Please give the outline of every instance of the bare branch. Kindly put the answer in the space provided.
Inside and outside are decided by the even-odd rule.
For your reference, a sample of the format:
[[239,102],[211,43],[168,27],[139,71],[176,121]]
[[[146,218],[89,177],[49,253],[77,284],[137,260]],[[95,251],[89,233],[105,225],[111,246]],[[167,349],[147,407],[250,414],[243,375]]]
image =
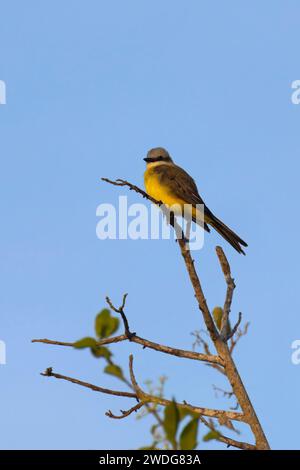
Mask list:
[[131,341],[133,336],[134,337],[136,333],[132,333],[130,330],[128,321],[126,316],[124,312],[125,302],[126,304],[126,299],[128,294],[127,293],[123,295],[123,300],[122,305],[118,308],[115,307],[112,303],[112,302],[108,296],[106,297],[106,301],[112,310],[120,314],[124,325],[125,334],[128,340]]
[[216,251],[227,285],[227,291],[224,305],[223,310],[223,314],[221,326],[221,334],[220,332],[221,338],[227,342],[230,329],[229,324],[229,317],[231,306],[233,296],[233,292],[235,288],[235,284],[233,279],[231,276],[231,272],[229,264],[224,252],[220,246],[216,246]]
[[202,347],[206,354],[209,355],[211,354],[209,346],[207,342],[202,338],[201,333],[207,334],[208,333],[204,330],[197,330],[191,333],[195,338],[195,340],[192,346],[194,351],[197,345],[198,346]]
[[[227,444],[227,447],[235,447],[244,450],[256,450],[257,448],[256,446],[248,443],[235,440],[223,435],[223,434],[218,431],[219,436],[215,438],[217,440],[226,444]],[[207,420],[202,416],[198,417],[202,423],[212,431],[216,431],[215,427]]]
[[[227,419],[245,422],[246,421],[245,416],[241,413],[237,412],[220,410],[212,409],[204,407],[199,407],[191,405],[185,401],[182,403],[175,402],[177,407],[188,410],[194,413],[205,416],[219,418],[226,417]],[[130,354],[129,361],[130,376],[132,384],[137,396],[142,402],[149,403],[156,403],[165,406],[171,405],[174,401],[166,399],[162,397],[154,396],[143,391],[137,383],[133,369],[133,356]]]
[[[168,400],[158,396],[151,395],[143,391],[139,386],[136,380],[133,370],[133,356],[131,355],[129,359],[130,377],[135,393],[126,392],[113,390],[100,387],[74,378],[59,374],[53,372],[52,368],[47,368],[45,372],[40,374],[47,377],[53,377],[67,381],[90,389],[94,391],[106,394],[124,397],[133,398],[141,402],[138,408],[139,409],[144,405],[151,403],[166,406],[172,403],[172,400]],[[178,408],[186,409],[194,413],[204,416],[219,418],[226,417],[227,419],[239,421],[245,421],[245,416],[241,413],[230,411],[219,410],[193,406],[185,402],[181,403],[175,403]]]
[[129,365],[130,377],[133,388],[135,391],[138,397],[141,399],[146,395],[139,386],[136,380],[135,375],[133,369],[133,357],[132,353],[129,357]]
[[213,384],[213,388],[215,392],[215,393],[217,397],[218,392],[222,393],[223,397],[232,398],[230,397],[234,396],[234,392],[232,391],[228,391],[224,390],[221,388],[214,385]]
[[[131,337],[130,341],[141,345],[145,348],[151,349],[178,357],[206,362],[222,366],[223,362],[221,358],[215,355],[198,353],[198,352],[183,350],[159,344],[140,337],[136,335]],[[120,342],[125,341],[129,339],[125,334],[113,337],[107,338],[97,342],[97,346],[101,346]],[[37,343],[42,343],[52,345],[64,346],[73,347],[75,343],[67,342],[62,342],[54,340],[46,339],[33,339],[32,342]]]
[[75,384],[88,388],[94,391],[106,394],[125,397],[137,399],[137,395],[134,393],[113,390],[100,387],[80,380],[74,378],[59,374],[53,372],[53,369],[49,366],[44,373],[41,373],[42,376],[49,377],[53,377],[74,383]]
[[242,336],[244,336],[247,334],[250,323],[248,322],[247,322],[244,327],[243,329],[239,328],[235,337],[233,336],[231,339],[229,351],[231,355],[233,351],[237,343],[238,343]]
[[125,180],[119,179],[113,181],[107,178],[101,178],[101,180],[110,184],[117,186],[125,186],[129,187],[129,189],[134,191],[143,196],[142,197],[147,199],[156,205],[161,208],[169,224],[174,228],[177,238],[183,241],[185,244],[187,241],[182,230],[180,226],[176,221],[174,215],[163,202],[155,199],[149,195],[144,191],[135,185]]
[[243,313],[239,312],[239,315],[237,323],[236,323],[230,332],[227,336],[227,340],[228,340],[233,337],[237,330],[241,322],[242,318],[242,314]]
[[223,396],[223,397],[227,397],[229,399],[233,397],[235,397],[236,401],[236,403],[234,406],[230,406],[230,409],[233,410],[237,410],[239,409],[239,405],[238,400],[237,400],[233,391],[227,391],[221,388],[216,386],[213,383],[213,388],[215,392],[215,396],[217,397],[218,396],[218,392],[221,392]]
[[158,206],[163,205],[163,201],[158,201],[153,198],[144,191],[135,185],[132,184],[125,180],[119,179],[118,179],[114,181],[107,178],[101,178],[101,180],[110,184],[118,186],[125,186],[129,187],[130,190],[134,190],[136,192],[140,194],[145,198],[149,200]]
[[31,342],[34,343],[42,343],[52,345],[65,346],[69,347],[73,347],[74,345],[74,343],[70,342],[65,342],[53,340],[48,339],[44,338],[42,339],[32,339]]
[[122,419],[127,417],[132,413],[137,411],[146,404],[142,403],[144,402],[141,402],[136,405],[128,410],[124,411],[125,410],[120,410],[122,414],[123,415],[114,415],[110,410],[104,414],[107,416],[114,419]]
[[[208,343],[202,338],[201,334],[202,332],[206,334],[208,333],[204,330],[200,331],[196,331],[191,334],[196,338],[193,344],[193,350],[198,344],[198,346],[202,346],[206,354],[210,354],[210,351]],[[225,372],[223,365],[218,364],[210,361],[206,365],[214,368],[219,372],[224,375],[226,375]],[[220,358],[218,359],[222,359],[218,356],[214,356]]]

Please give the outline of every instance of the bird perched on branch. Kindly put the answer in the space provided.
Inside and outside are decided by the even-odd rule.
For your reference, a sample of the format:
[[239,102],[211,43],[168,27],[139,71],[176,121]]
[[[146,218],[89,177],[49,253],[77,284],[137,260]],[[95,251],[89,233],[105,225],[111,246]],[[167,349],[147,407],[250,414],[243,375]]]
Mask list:
[[[170,208],[177,207],[177,215],[184,215],[184,210],[188,204],[191,208],[191,217],[193,221],[203,226],[206,231],[210,232],[209,225],[213,227],[237,252],[245,254],[241,246],[247,247],[247,243],[243,240],[212,213],[205,204],[199,193],[195,182],[191,176],[184,170],[175,164],[165,148],[158,147],[149,150],[145,159],[147,166],[144,176],[145,189],[148,194],[155,199],[162,202]],[[203,205],[204,215],[204,222],[197,205]]]

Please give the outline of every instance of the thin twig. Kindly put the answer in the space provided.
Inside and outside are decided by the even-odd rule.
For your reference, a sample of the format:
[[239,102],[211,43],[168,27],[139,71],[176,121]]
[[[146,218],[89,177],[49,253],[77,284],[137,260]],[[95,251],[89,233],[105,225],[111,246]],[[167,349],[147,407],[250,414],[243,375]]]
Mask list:
[[217,398],[217,392],[218,392],[222,393],[223,397],[232,398],[230,397],[234,396],[234,392],[232,391],[228,391],[224,390],[221,388],[214,385],[213,384],[213,388],[215,392]]
[[[40,374],[47,377],[53,377],[67,381],[90,389],[94,391],[106,394],[124,397],[133,398],[137,400],[145,405],[146,403],[159,404],[165,406],[169,405],[174,402],[172,400],[168,400],[158,396],[154,396],[143,391],[137,383],[133,370],[133,358],[131,354],[129,361],[130,375],[133,388],[135,393],[119,391],[103,388],[65,375],[54,373],[52,368],[50,367],[43,373]],[[185,409],[199,415],[214,418],[219,418],[226,417],[227,419],[239,421],[245,421],[244,414],[236,412],[220,410],[194,406],[187,403],[188,402],[178,403],[176,401],[176,406],[179,408]]]
[[[221,388],[216,386],[213,383],[213,388],[215,392],[216,397],[218,396],[218,392],[221,392],[223,396],[228,398],[229,399],[233,397],[235,397],[235,395],[233,391],[227,391]],[[230,406],[230,409],[235,411],[239,409],[239,404],[236,398],[236,403],[234,406]]]
[[113,390],[100,387],[93,384],[82,381],[74,378],[59,374],[53,372],[53,369],[49,366],[44,373],[41,373],[42,376],[49,377],[53,377],[74,383],[75,384],[88,388],[94,391],[106,394],[125,397],[137,399],[137,395],[134,393]]
[[[206,362],[216,364],[222,366],[223,362],[221,358],[215,355],[202,354],[197,352],[184,350],[156,343],[135,335],[136,336],[131,337],[130,341],[141,345],[145,348],[151,349],[178,357]],[[97,342],[96,346],[101,346],[120,342],[125,341],[129,339],[125,334],[113,337],[104,339]],[[64,342],[43,338],[45,339],[33,339],[32,342],[37,343],[41,343],[60,346],[74,347],[75,343],[68,342]]]
[[[208,343],[201,337],[201,332],[207,334],[207,332],[203,330],[199,330],[201,331],[196,331],[191,334],[196,338],[193,344],[193,350],[197,345],[199,346],[203,346],[203,348],[206,354],[210,354],[210,351]],[[206,365],[215,369],[219,372],[224,375],[226,375],[225,372],[223,365],[217,364],[218,363],[207,362],[207,364]],[[218,356],[214,356],[220,358],[218,359],[222,359]]]
[[230,266],[222,248],[220,246],[216,246],[216,251],[227,285],[227,289],[225,301],[223,309],[223,313],[220,332],[221,331],[220,335],[223,340],[226,341],[229,339],[230,332],[229,321],[229,317],[235,285],[233,278],[231,277],[231,273]]
[[[227,419],[245,422],[245,417],[242,413],[230,411],[220,410],[203,407],[199,407],[191,405],[185,401],[182,403],[176,402],[175,403],[178,408],[185,409],[197,414],[206,416],[210,417],[219,418],[226,417]],[[175,402],[173,401],[166,399],[162,397],[154,396],[148,393],[141,389],[137,382],[133,369],[133,356],[130,354],[129,361],[130,378],[135,392],[141,402],[150,403],[154,403],[162,405],[167,406]]]
[[230,332],[227,336],[227,340],[231,339],[235,334],[242,320],[242,314],[243,313],[239,312],[238,320],[236,324],[234,326]]
[[126,299],[128,294],[127,293],[123,295],[123,299],[122,304],[119,308],[116,308],[112,303],[112,302],[108,296],[106,297],[106,301],[112,310],[120,314],[124,325],[125,335],[130,342],[136,333],[130,331],[129,324],[126,316],[124,312],[125,302],[126,304]]
[[158,201],[153,198],[144,191],[135,185],[132,184],[124,180],[120,179],[118,179],[114,181],[107,178],[102,177],[101,180],[110,184],[117,186],[128,186],[130,190],[134,190],[136,192],[140,194],[145,198],[151,201],[155,204],[161,206],[159,205],[163,205],[163,201]]
[[[230,446],[238,448],[244,450],[257,450],[256,446],[248,443],[235,440],[226,436],[225,436],[217,431],[219,435],[216,437],[216,441],[217,440],[226,444],[227,444],[227,447],[231,447]],[[216,431],[214,427],[202,416],[198,417],[202,423],[212,431]]]
[[241,337],[246,335],[247,334],[250,323],[251,322],[247,322],[244,327],[243,330],[240,327],[237,331],[236,336],[231,338],[229,351],[231,355],[235,347],[241,338]]
[[139,386],[136,380],[135,375],[133,369],[133,356],[132,353],[129,357],[129,365],[130,377],[132,385],[138,397],[139,395],[144,398],[145,394]]
[[104,414],[107,416],[114,419],[122,419],[128,417],[131,413],[135,412],[145,405],[141,402],[139,403],[133,407],[132,406],[129,410],[123,411],[125,410],[120,410],[122,414],[123,415],[116,415],[111,412],[111,410],[107,410],[109,411]]
[[101,178],[101,180],[110,184],[117,186],[125,186],[129,187],[129,189],[134,191],[143,196],[142,197],[147,199],[159,207],[160,207],[168,222],[174,229],[176,234],[177,238],[183,241],[184,244],[188,241],[185,238],[183,231],[181,227],[177,222],[173,212],[169,210],[168,206],[161,201],[155,199],[149,195],[144,191],[135,185],[125,180],[119,179],[114,181],[107,178]]

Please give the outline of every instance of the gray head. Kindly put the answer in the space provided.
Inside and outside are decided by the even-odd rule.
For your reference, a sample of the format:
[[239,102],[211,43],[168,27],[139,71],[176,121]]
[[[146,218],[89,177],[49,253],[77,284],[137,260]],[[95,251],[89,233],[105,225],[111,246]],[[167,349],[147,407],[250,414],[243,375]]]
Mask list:
[[148,163],[152,163],[161,161],[162,162],[173,162],[173,161],[168,152],[168,151],[161,147],[157,147],[157,148],[150,149],[147,154],[147,157],[143,159]]

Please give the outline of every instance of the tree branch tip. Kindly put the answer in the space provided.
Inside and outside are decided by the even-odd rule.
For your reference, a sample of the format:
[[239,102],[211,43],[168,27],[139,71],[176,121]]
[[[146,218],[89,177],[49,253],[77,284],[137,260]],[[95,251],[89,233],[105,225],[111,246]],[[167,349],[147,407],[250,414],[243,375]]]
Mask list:
[[47,377],[51,377],[53,374],[53,369],[52,367],[48,367],[45,371],[45,372],[40,373],[40,375]]
[[238,317],[238,319],[236,323],[229,334],[227,336],[227,341],[234,336],[242,320],[242,312],[239,312]]
[[112,310],[113,310],[118,313],[121,313],[123,310],[125,306],[128,293],[124,293],[126,294],[123,294],[123,298],[121,306],[118,308],[115,307],[112,302],[109,296],[106,296],[105,299],[108,304]]
[[137,412],[140,408],[144,406],[144,404],[145,403],[141,402],[136,405],[132,407],[128,410],[120,410],[121,414],[122,415],[115,415],[109,410],[104,414],[107,416],[114,419],[122,419],[127,417],[134,412]]
[[222,256],[223,255],[225,256],[223,248],[221,246],[217,245],[215,248],[217,254]]
[[133,369],[133,356],[134,355],[130,354],[129,359],[129,367],[130,377],[133,388],[136,393],[137,397],[140,398],[140,396],[144,396],[145,394],[140,388],[136,380],[135,375]]
[[129,293],[125,293],[123,296],[123,299],[122,306],[119,308],[123,310],[125,306],[126,301],[128,294]]
[[223,273],[225,277],[231,277],[231,271],[229,263],[225,254],[224,251],[221,246],[216,246],[215,250],[219,260]]

